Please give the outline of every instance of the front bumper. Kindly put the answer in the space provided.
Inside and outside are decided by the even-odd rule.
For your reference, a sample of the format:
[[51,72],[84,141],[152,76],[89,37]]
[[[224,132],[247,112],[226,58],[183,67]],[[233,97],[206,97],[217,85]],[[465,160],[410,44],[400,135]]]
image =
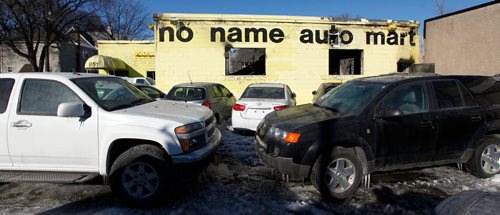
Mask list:
[[173,165],[180,164],[184,164],[195,163],[205,159],[205,158],[210,156],[210,155],[214,154],[219,145],[220,145],[221,135],[220,131],[217,129],[215,129],[213,137],[210,139],[208,144],[207,144],[203,147],[191,152],[185,154],[173,155],[171,156]]
[[256,135],[255,147],[257,154],[262,161],[271,167],[275,168],[280,172],[289,175],[290,179],[295,180],[300,180],[308,178],[310,172],[311,166],[303,165],[295,163],[292,158],[288,158],[284,157],[274,156],[266,154],[265,149],[266,144]]
[[215,128],[214,134],[208,144],[204,147],[191,152],[186,154],[176,155],[171,156],[172,160],[175,179],[179,181],[190,180],[194,178],[204,171],[207,168],[214,158],[217,149],[220,144],[221,134],[219,130]]

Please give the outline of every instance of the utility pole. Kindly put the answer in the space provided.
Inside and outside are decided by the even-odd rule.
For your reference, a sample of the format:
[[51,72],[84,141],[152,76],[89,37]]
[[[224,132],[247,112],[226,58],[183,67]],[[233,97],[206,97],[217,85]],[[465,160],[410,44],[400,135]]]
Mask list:
[[[48,33],[50,28],[49,27],[49,17],[51,13],[50,11],[51,9],[51,0],[47,0],[46,2],[45,21],[46,21],[45,26],[45,53],[46,56],[45,72],[50,72],[50,49],[49,42],[50,38],[49,37],[49,33]],[[42,66],[41,64],[40,66]]]
[[76,65],[75,72],[79,73],[83,72],[81,70],[81,47],[80,34],[80,30],[79,26],[77,26],[75,27],[77,39],[76,56]]

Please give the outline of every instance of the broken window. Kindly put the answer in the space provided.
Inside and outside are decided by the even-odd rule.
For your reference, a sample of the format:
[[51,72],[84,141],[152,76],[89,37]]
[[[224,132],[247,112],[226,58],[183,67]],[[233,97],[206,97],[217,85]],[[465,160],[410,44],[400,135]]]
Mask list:
[[408,68],[415,63],[415,62],[413,58],[405,59],[402,58],[398,60],[397,65],[397,70],[398,72],[402,72],[406,70]]
[[155,71],[147,71],[147,77],[152,78],[150,79],[156,80],[156,76]]
[[266,75],[266,67],[265,63],[266,59],[265,54],[265,48],[226,48],[225,52],[226,64],[226,75]]
[[361,75],[362,60],[363,50],[348,50],[330,49],[329,52],[329,75]]

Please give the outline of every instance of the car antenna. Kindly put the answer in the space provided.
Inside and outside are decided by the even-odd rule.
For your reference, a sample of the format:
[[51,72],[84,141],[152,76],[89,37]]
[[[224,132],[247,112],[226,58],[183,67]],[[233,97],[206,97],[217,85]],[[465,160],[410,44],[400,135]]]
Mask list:
[[190,76],[189,72],[187,72],[189,79],[191,84],[193,84],[193,83]]

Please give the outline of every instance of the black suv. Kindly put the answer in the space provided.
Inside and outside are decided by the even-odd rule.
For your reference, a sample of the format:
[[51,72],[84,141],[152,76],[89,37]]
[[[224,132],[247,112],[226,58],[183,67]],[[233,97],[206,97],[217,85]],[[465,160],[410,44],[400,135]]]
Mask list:
[[498,173],[500,168],[500,84],[490,77],[472,76],[429,76],[391,75],[358,79],[343,84],[328,93],[314,104],[303,105],[268,114],[258,126],[256,134],[256,149],[259,156],[264,162],[295,179],[303,179],[310,178],[313,185],[325,196],[341,199],[351,196],[360,184],[362,176],[369,180],[369,174],[374,172],[455,163],[463,163],[467,170],[475,176],[483,178],[490,177]]

